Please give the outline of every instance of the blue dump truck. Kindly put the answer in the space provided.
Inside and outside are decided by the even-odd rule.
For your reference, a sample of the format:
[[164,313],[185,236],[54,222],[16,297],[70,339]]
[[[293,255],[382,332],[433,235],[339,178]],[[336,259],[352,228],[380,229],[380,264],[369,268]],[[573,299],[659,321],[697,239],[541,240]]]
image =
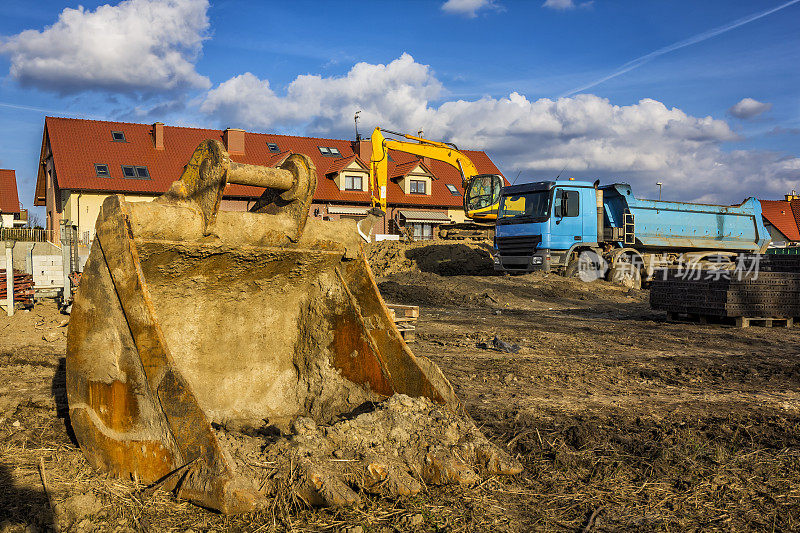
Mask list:
[[769,245],[770,237],[762,219],[760,202],[751,197],[739,205],[728,206],[636,199],[629,184],[621,183],[599,186],[599,181],[594,183],[569,179],[512,185],[502,189],[494,243],[495,270],[509,272],[554,271],[570,276],[597,275],[636,286],[651,278],[657,268],[689,262],[732,260],[740,253],[764,253]]

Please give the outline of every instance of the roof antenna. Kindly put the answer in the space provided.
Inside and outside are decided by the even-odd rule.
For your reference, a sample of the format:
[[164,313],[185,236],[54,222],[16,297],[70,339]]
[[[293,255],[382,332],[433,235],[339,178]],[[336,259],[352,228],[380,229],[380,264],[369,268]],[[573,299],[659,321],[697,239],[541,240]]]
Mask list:
[[519,170],[516,176],[512,182],[512,184],[513,186],[519,177],[521,173],[521,170]]
[[357,110],[354,115],[355,129],[356,142],[358,142],[362,139],[358,131],[358,125],[359,115],[361,112],[361,110]]
[[567,167],[569,163],[569,161],[562,169],[556,177],[555,180],[558,180],[561,175]]

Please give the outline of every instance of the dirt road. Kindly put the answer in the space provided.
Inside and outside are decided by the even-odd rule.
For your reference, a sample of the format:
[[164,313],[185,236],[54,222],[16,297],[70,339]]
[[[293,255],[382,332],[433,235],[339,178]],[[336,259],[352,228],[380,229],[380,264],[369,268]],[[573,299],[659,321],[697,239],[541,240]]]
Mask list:
[[[91,470],[69,437],[63,394],[64,319],[50,302],[10,319],[0,317],[0,531],[46,530],[55,518],[40,478],[39,463],[43,459],[58,523],[65,529],[85,531],[285,531],[430,531],[577,531],[660,530],[791,531],[800,526],[800,328],[749,328],[667,323],[664,314],[649,310],[646,291],[632,291],[603,282],[588,284],[551,276],[492,276],[485,245],[420,245],[392,250],[385,247],[372,254],[385,300],[422,306],[414,352],[430,357],[441,366],[468,410],[489,438],[523,460],[525,471],[513,479],[490,478],[475,488],[430,488],[418,497],[389,501],[368,497],[360,508],[343,510],[273,509],[241,517],[224,517],[178,501],[167,493],[142,494],[134,483],[109,479]],[[518,354],[477,347],[496,338],[519,346]],[[460,275],[464,261],[469,261],[469,275]]]

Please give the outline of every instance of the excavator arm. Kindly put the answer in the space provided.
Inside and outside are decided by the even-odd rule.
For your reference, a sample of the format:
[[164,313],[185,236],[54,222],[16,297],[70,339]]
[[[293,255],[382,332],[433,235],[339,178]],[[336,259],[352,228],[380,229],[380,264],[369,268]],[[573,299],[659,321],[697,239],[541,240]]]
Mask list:
[[[481,221],[488,221],[496,219],[499,190],[504,180],[498,175],[480,174],[472,161],[452,144],[434,141],[411,135],[394,132],[376,127],[372,134],[371,141],[372,146],[369,181],[373,207],[379,206],[381,210],[386,211],[386,189],[388,182],[388,150],[390,149],[433,159],[447,163],[455,168],[460,172],[465,195],[464,206],[465,214],[469,218]],[[408,141],[388,139],[383,135],[382,130],[408,140]]]

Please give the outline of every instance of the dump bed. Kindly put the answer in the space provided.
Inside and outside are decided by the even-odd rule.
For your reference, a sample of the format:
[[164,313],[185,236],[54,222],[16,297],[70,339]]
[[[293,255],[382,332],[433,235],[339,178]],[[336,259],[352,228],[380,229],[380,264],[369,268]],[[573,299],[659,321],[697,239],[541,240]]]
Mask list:
[[625,224],[625,213],[633,215],[633,230],[637,246],[642,248],[692,250],[721,250],[739,252],[757,252],[765,250],[770,240],[769,234],[763,222],[760,203],[755,198],[749,198],[740,204],[731,206],[636,199],[629,184],[620,183],[601,187],[603,191],[604,226],[623,228]]

